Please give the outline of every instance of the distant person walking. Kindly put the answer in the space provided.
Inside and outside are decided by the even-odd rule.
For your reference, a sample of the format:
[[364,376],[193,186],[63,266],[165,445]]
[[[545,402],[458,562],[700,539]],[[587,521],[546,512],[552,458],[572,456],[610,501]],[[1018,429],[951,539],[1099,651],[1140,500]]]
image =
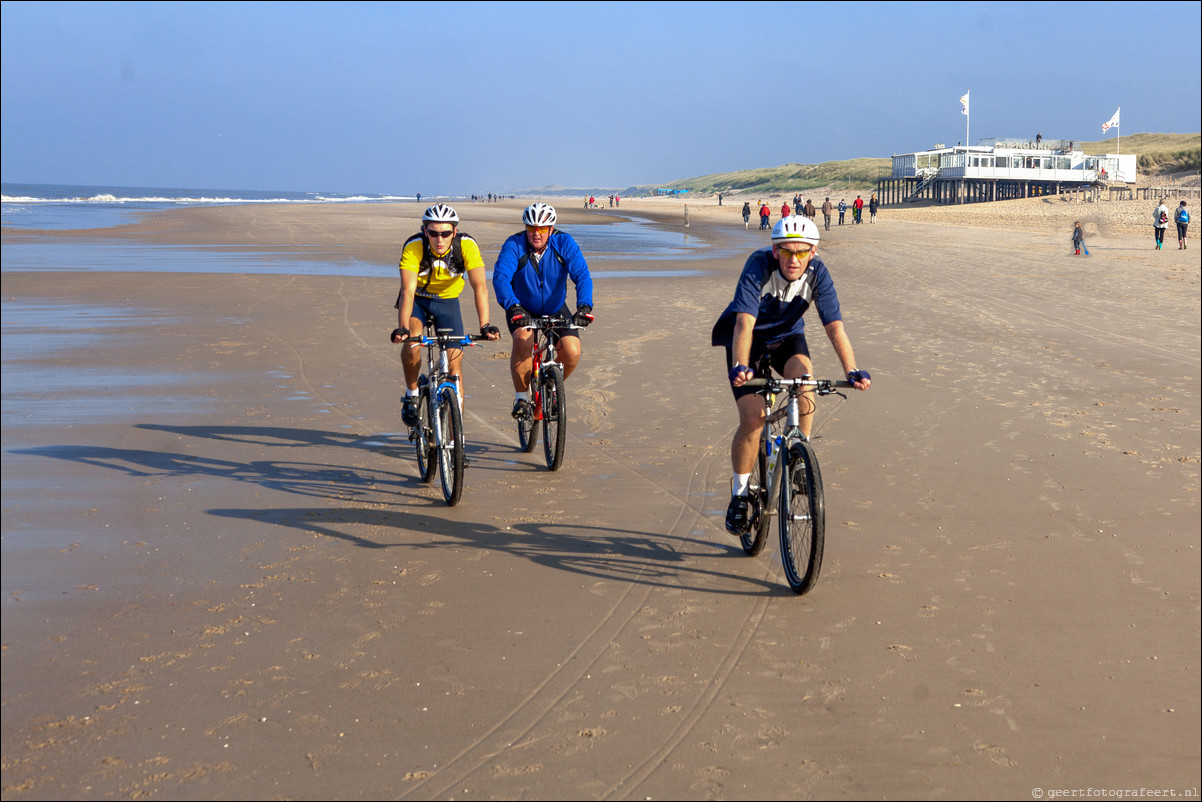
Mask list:
[[844,225],[845,219],[845,214],[848,207],[845,199],[841,199],[837,207],[839,214],[838,225],[840,226]]
[[870,222],[875,224],[879,203],[877,197],[874,193],[870,199],[869,203],[870,217]]
[[769,228],[770,210],[766,202],[762,202],[760,206],[760,230],[766,230]]
[[1072,241],[1075,253],[1074,255],[1081,255],[1083,250],[1087,256],[1088,251],[1085,245],[1082,224],[1078,220],[1074,225],[1072,236]]
[[811,199],[806,199],[804,216],[811,220],[813,220],[816,216],[816,209]]
[[862,215],[864,203],[861,196],[857,195],[856,199],[853,203],[853,218],[854,224],[860,224],[862,221]]
[[746,230],[749,226],[749,221],[751,214],[751,210],[750,206],[749,201],[745,201],[742,210],[742,214],[744,221]]
[[782,219],[786,217],[790,216],[791,212],[790,207],[787,201],[782,204],[781,211],[781,215]]
[[834,208],[829,197],[827,197],[824,202],[821,208],[823,213],[825,230],[829,231],[831,222],[832,213]]
[[1179,249],[1187,249],[1187,231],[1190,218],[1186,201],[1182,199],[1175,214],[1179,243]]
[[1169,221],[1169,211],[1163,200],[1153,212],[1154,223],[1155,243],[1155,249],[1162,250],[1165,231],[1167,229]]

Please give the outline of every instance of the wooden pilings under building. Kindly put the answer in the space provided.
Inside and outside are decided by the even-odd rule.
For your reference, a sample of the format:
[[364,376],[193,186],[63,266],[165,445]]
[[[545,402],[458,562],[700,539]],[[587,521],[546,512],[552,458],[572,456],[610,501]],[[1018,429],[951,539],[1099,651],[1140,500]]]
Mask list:
[[1061,182],[1006,179],[971,179],[941,178],[925,181],[917,177],[886,177],[877,180],[877,198],[882,205],[893,205],[909,202],[922,202],[942,204],[960,204],[1048,196],[1069,196],[1070,202],[1091,202],[1140,199],[1150,200],[1202,197],[1202,191],[1197,187],[1136,187],[1124,185],[1084,185],[1074,182]]
[[[884,205],[923,201],[944,204],[954,204],[1005,200],[1063,194],[1082,191],[1081,184],[1060,182],[1013,179],[985,179],[941,178],[925,181],[916,177],[888,177],[877,180],[877,199]],[[1096,186],[1087,189],[1097,190]]]

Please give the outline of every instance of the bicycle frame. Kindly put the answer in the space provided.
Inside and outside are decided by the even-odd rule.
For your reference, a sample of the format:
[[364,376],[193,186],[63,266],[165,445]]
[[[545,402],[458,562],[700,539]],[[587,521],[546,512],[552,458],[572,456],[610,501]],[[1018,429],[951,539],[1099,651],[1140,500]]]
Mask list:
[[[753,388],[763,397],[766,412],[753,477],[751,492],[757,502],[755,517],[748,531],[739,536],[745,554],[756,556],[765,545],[773,516],[777,516],[781,547],[781,557],[790,589],[800,594],[812,589],[820,571],[824,534],[824,503],[820,471],[810,441],[802,432],[802,397],[812,393],[816,396],[835,394],[845,398],[835,387],[852,387],[852,383],[816,380],[807,375],[796,379],[771,378],[753,379],[742,385]],[[773,410],[777,393],[788,393],[785,402]],[[807,397],[805,402],[816,409],[814,399]]]
[[[427,325],[426,330],[420,340],[415,340],[419,346],[427,348],[427,370],[425,375],[435,410],[439,407],[442,389],[451,387],[459,398],[459,375],[450,373],[449,352],[452,348],[469,347],[473,345],[473,338],[470,334],[460,337],[435,332],[432,326]],[[437,415],[432,422],[435,431],[436,441],[441,443],[441,428]]]
[[419,379],[419,424],[410,428],[410,440],[416,442],[419,474],[422,483],[429,482],[436,471],[440,473],[444,497],[450,506],[457,504],[462,494],[464,468],[466,463],[461,410],[462,400],[459,376],[451,372],[450,351],[469,346],[486,337],[473,335],[453,335],[433,329],[432,324],[427,323],[424,334],[411,340],[418,347],[426,347],[427,370]]
[[530,325],[522,327],[533,331],[532,340],[531,369],[529,386],[534,414],[533,421],[543,420],[542,389],[541,377],[543,369],[552,366],[562,369],[563,365],[554,358],[555,352],[553,334],[555,329],[568,327],[574,328],[569,322],[559,317],[543,317],[534,319]]
[[[779,496],[779,479],[783,472],[783,462],[778,456],[782,454],[787,458],[789,444],[805,437],[800,428],[801,419],[800,398],[809,388],[813,388],[818,395],[839,394],[834,387],[841,384],[851,386],[847,382],[838,383],[827,380],[816,380],[807,374],[797,379],[770,378],[749,380],[744,386],[763,387],[756,392],[764,398],[766,412],[761,439],[765,447],[765,457],[769,467],[768,510]],[[783,391],[788,394],[787,402],[774,411],[775,396]],[[779,435],[772,435],[772,426],[784,419],[784,425]]]
[[527,417],[520,417],[518,421],[519,448],[527,453],[533,450],[538,437],[537,430],[541,424],[544,453],[548,469],[556,471],[562,464],[566,443],[566,404],[564,388],[564,366],[556,357],[556,330],[579,329],[566,318],[556,315],[535,318],[522,328],[531,331],[531,346],[529,388],[531,399],[531,414]]

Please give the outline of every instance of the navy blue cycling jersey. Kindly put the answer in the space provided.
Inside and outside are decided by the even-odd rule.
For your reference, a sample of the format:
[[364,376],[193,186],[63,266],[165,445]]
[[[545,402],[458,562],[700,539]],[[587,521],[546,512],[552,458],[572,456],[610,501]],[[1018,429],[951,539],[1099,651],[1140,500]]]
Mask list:
[[732,346],[736,316],[742,312],[756,317],[752,341],[770,348],[791,336],[803,334],[805,325],[803,316],[813,303],[824,326],[841,319],[838,297],[826,266],[818,256],[813,257],[802,276],[794,281],[787,281],[780,272],[779,263],[770,246],[754,251],[746,261],[738,282],[733,300],[723,312],[712,331],[712,346]]

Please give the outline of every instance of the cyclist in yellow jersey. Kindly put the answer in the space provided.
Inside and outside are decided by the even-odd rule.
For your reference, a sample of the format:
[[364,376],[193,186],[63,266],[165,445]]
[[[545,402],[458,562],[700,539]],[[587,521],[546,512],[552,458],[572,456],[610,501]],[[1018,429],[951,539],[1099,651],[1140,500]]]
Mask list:
[[[405,242],[399,264],[401,287],[395,307],[398,311],[398,328],[393,332],[392,341],[398,344],[410,339],[421,340],[426,319],[432,318],[437,329],[449,329],[453,335],[463,336],[464,329],[458,298],[466,283],[471,289],[482,335],[491,340],[499,339],[499,329],[489,324],[489,305],[483,258],[474,239],[458,230],[459,217],[452,207],[435,203],[423,213],[421,230]],[[403,422],[410,427],[418,424],[418,382],[421,366],[420,345],[413,341],[402,348],[402,364],[406,385],[402,411]],[[462,352],[456,349],[450,352],[450,366],[452,374],[459,375]],[[462,404],[462,380],[459,381],[460,399]]]

